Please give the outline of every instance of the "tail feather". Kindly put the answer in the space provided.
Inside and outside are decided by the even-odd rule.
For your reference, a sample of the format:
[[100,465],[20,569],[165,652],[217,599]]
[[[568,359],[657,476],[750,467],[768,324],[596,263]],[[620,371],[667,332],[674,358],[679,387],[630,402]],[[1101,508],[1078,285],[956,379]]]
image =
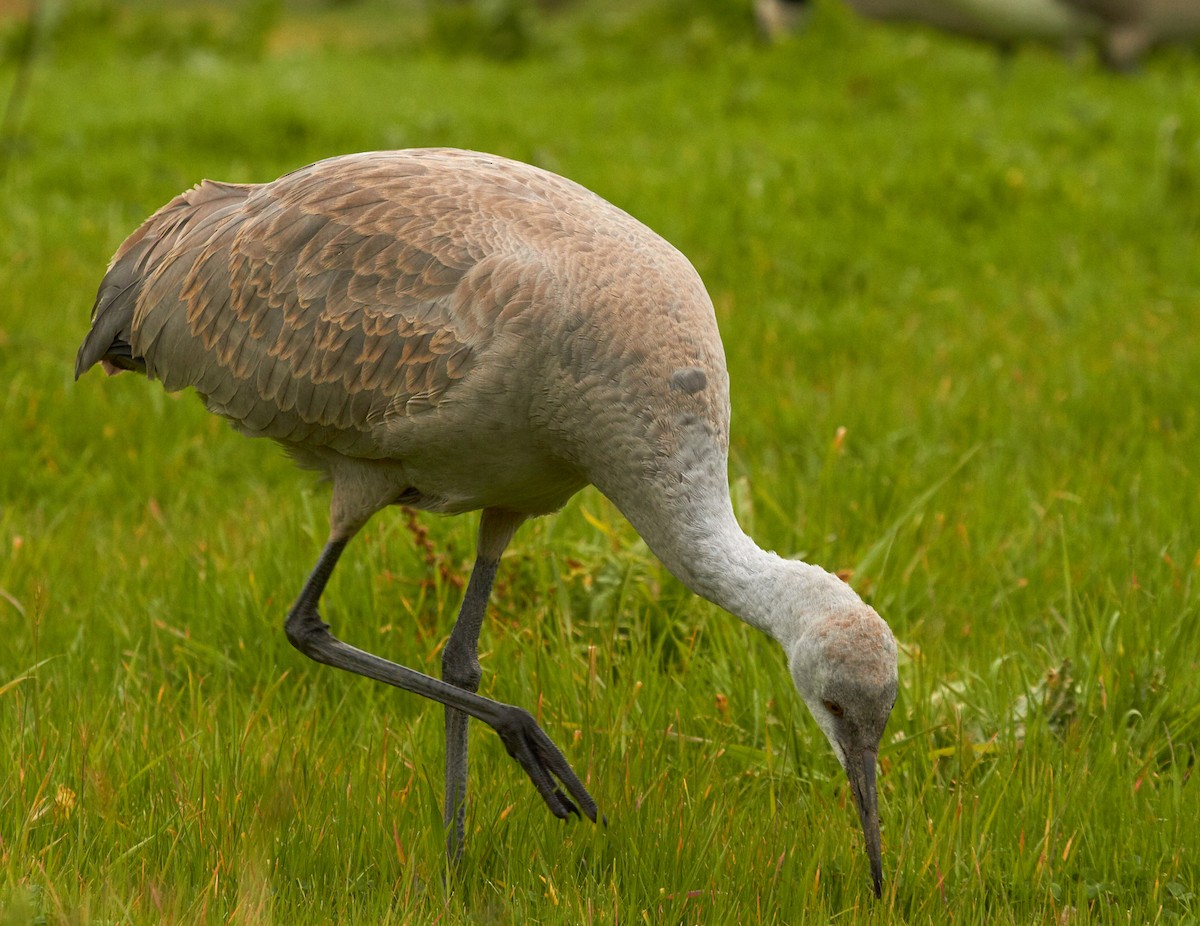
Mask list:
[[168,256],[190,228],[203,218],[234,200],[244,199],[251,186],[204,181],[192,189],[176,197],[149,218],[123,242],[116,252],[100,285],[92,312],[92,325],[77,354],[75,369],[76,379],[98,362],[110,373],[126,370],[146,373],[146,360],[133,354],[133,323],[143,286],[164,259]]
[[134,369],[144,372],[144,361],[133,357],[131,343],[131,327],[141,281],[138,276],[130,274],[128,265],[116,262],[106,275],[100,287],[93,311],[92,326],[78,352],[75,367],[76,379],[98,362],[107,361],[117,369]]

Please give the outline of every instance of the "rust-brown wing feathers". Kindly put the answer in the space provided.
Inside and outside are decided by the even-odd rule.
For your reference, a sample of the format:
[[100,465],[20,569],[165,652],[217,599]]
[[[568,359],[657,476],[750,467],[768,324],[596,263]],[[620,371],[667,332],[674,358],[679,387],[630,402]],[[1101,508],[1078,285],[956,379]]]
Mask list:
[[241,185],[207,182],[176,197],[156,212],[125,240],[114,256],[99,289],[92,314],[92,327],[77,355],[76,377],[102,360],[120,368],[144,370],[143,358],[132,356],[131,343],[134,310],[148,277],[185,237],[203,239],[205,233],[199,229],[226,214],[231,206],[235,208],[244,201],[247,187]]
[[447,173],[433,175],[420,160],[340,161],[316,164],[269,184],[241,186],[206,182],[163,207],[121,246],[100,289],[91,334],[80,351],[77,374],[101,358],[113,361],[112,347],[124,342],[135,361],[172,391],[193,385],[213,410],[233,420],[242,430],[288,442],[319,442],[343,451],[371,454],[369,431],[389,414],[413,414],[436,407],[445,393],[470,372],[489,338],[493,316],[521,302],[522,281],[499,245],[460,227],[464,216],[481,215],[462,208],[462,193],[441,188]]

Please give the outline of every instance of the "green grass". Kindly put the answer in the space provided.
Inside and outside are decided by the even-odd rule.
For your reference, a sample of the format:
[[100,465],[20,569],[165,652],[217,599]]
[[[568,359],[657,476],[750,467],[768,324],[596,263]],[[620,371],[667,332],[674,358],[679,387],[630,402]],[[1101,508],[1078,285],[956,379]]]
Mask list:
[[[0,186],[0,885],[0,923],[1062,923],[1198,923],[1200,804],[1195,777],[1200,711],[1200,59],[1169,50],[1126,79],[1034,47],[1001,62],[987,49],[916,31],[867,26],[826,2],[803,38],[761,48],[742,5],[660,2],[538,11],[513,3],[444,11],[361,4],[166,9],[82,3],[57,9]],[[281,620],[324,540],[326,491],[269,445],[245,441],[198,405],[132,376],[72,382],[72,361],[107,257],[147,213],[202,177],[261,181],[324,155],[371,148],[442,144],[484,149],[532,161],[578,179],[656,228],[694,260],[718,305],[733,385],[734,497],[744,524],[765,546],[846,570],[903,641],[902,690],[880,762],[886,896],[875,903],[847,787],[771,644],[676,583],[602,496],[587,490],[558,515],[524,527],[506,557],[483,643],[484,693],[531,708],[565,750],[610,819],[607,829],[553,820],[493,735],[476,728],[467,859],[446,887],[441,830],[441,708],[307,662],[284,639]],[[473,553],[474,518],[409,520],[398,511],[378,516],[352,545],[327,594],[326,613],[345,639],[435,672]],[[0,92],[15,79],[11,52],[0,70]]]

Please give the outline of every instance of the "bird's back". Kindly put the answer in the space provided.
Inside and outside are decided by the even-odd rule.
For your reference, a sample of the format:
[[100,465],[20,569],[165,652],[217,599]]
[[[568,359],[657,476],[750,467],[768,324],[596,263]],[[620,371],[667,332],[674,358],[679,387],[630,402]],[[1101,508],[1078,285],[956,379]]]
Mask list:
[[[78,353],[77,375],[100,360],[115,368],[140,369],[172,390],[193,386],[209,406],[248,434],[273,438],[293,448],[320,447],[357,458],[420,457],[444,467],[486,441],[508,439],[514,448],[557,443],[550,451],[581,458],[605,443],[603,430],[634,427],[662,431],[663,403],[690,405],[712,417],[723,442],[728,403],[724,364],[710,301],[686,258],[645,226],[576,183],[531,166],[474,152],[427,149],[350,155],[319,162],[263,185],[203,182],[154,213],[118,250],[99,290],[91,331]],[[706,391],[679,388],[670,375],[696,366],[706,371]]]

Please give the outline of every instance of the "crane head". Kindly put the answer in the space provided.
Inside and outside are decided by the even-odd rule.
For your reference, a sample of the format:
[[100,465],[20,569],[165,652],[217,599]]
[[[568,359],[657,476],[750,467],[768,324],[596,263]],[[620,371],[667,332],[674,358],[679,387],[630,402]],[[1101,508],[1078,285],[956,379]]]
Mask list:
[[898,687],[896,642],[888,625],[867,605],[861,604],[828,614],[808,625],[792,646],[788,661],[795,685],[847,774],[864,835],[874,891],[878,898],[882,892],[882,858],[876,782],[876,760],[886,724],[896,700]]

